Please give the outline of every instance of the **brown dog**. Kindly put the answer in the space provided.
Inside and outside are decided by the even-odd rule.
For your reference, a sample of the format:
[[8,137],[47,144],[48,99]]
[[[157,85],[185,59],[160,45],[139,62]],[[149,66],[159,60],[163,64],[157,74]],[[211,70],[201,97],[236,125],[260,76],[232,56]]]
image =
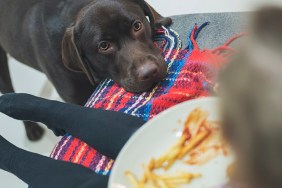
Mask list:
[[282,44],[282,8],[265,8],[255,14],[254,25],[252,28],[251,34],[242,48],[242,52],[222,71],[220,87],[221,94],[223,98],[224,128],[225,135],[232,145],[236,152],[238,160],[238,169],[239,179],[241,178],[249,184],[251,188],[280,188],[282,185],[281,173],[282,175],[282,151],[281,147],[282,139]]
[[[9,75],[6,52],[21,62],[45,73],[60,95],[65,101],[77,104],[84,104],[102,78],[111,78],[127,90],[133,92],[142,92],[148,90],[156,83],[165,77],[167,68],[160,51],[153,45],[152,34],[153,29],[162,25],[167,26],[173,22],[170,18],[163,18],[150,6],[142,0],[28,0],[0,0],[0,89],[2,93],[14,92]],[[25,122],[28,138],[32,140],[37,140],[42,136],[43,130],[32,122]]]

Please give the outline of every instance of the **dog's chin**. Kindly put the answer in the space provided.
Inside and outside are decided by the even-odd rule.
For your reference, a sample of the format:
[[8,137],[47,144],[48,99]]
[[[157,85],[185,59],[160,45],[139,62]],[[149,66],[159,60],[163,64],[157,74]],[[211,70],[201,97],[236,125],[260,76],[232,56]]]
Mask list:
[[154,86],[156,86],[157,83],[152,83],[148,84],[145,85],[145,84],[140,85],[136,84],[128,86],[129,85],[121,85],[121,87],[122,87],[128,92],[139,94],[141,93],[150,91]]
[[144,92],[148,92],[152,89],[166,77],[166,74],[163,74],[159,79],[154,82],[140,82],[129,80],[131,81],[125,81],[118,84],[125,89],[127,91],[133,93],[139,94]]

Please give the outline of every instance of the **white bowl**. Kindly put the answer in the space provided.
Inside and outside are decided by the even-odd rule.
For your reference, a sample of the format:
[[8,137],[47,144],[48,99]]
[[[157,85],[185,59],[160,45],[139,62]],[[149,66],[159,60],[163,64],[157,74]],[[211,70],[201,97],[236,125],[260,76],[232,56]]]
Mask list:
[[[215,98],[203,98],[189,101],[182,103],[163,112],[148,122],[134,134],[126,144],[120,153],[114,165],[109,181],[108,188],[131,188],[132,186],[123,173],[128,170],[134,173],[139,179],[143,173],[142,164],[148,164],[151,158],[157,158],[171,147],[178,140],[181,135],[184,123],[191,111],[198,107],[209,112],[208,120],[220,120],[218,107],[219,99]],[[198,173],[202,174],[202,177],[193,181],[189,186],[189,188],[207,188],[225,184],[228,180],[227,173],[227,167],[234,161],[232,156],[224,157],[226,156],[219,156],[203,165],[194,165],[190,166],[182,162],[178,162],[169,170],[170,174],[179,170],[191,173]],[[181,187],[188,187],[187,185]]]

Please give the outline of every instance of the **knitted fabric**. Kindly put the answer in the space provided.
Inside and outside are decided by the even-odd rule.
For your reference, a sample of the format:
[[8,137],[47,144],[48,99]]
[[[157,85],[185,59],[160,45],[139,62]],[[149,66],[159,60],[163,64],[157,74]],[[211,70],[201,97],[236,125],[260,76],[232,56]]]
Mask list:
[[[96,89],[85,106],[91,108],[99,108],[121,112],[142,118],[147,121],[163,111],[175,105],[188,100],[212,95],[214,89],[215,81],[218,70],[221,64],[226,62],[228,57],[235,51],[228,46],[237,36],[224,45],[214,50],[207,50],[209,49],[200,50],[195,40],[199,33],[199,31],[205,26],[209,24],[205,22],[201,27],[195,26],[189,36],[189,44],[187,48],[181,50],[181,42],[177,33],[171,29],[164,28],[157,31],[154,37],[155,43],[163,52],[164,57],[168,67],[168,74],[165,79],[150,91],[139,94],[129,93],[109,79],[104,80]],[[80,164],[91,169],[100,174],[108,175],[113,165],[114,161],[101,154],[93,148],[90,147],[82,141],[69,135],[65,135],[62,139],[55,147],[51,155],[53,159],[67,161]]]

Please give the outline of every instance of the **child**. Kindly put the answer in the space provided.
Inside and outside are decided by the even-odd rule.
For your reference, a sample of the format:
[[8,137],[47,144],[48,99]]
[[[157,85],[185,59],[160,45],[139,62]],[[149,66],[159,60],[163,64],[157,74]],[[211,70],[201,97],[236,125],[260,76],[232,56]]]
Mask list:
[[222,72],[220,79],[220,92],[223,99],[223,109],[224,131],[227,138],[237,154],[238,165],[237,170],[238,178],[243,181],[251,188],[282,188],[282,9],[274,8],[267,8],[255,14],[255,20],[253,29],[250,37],[243,48],[239,56],[232,61]]

